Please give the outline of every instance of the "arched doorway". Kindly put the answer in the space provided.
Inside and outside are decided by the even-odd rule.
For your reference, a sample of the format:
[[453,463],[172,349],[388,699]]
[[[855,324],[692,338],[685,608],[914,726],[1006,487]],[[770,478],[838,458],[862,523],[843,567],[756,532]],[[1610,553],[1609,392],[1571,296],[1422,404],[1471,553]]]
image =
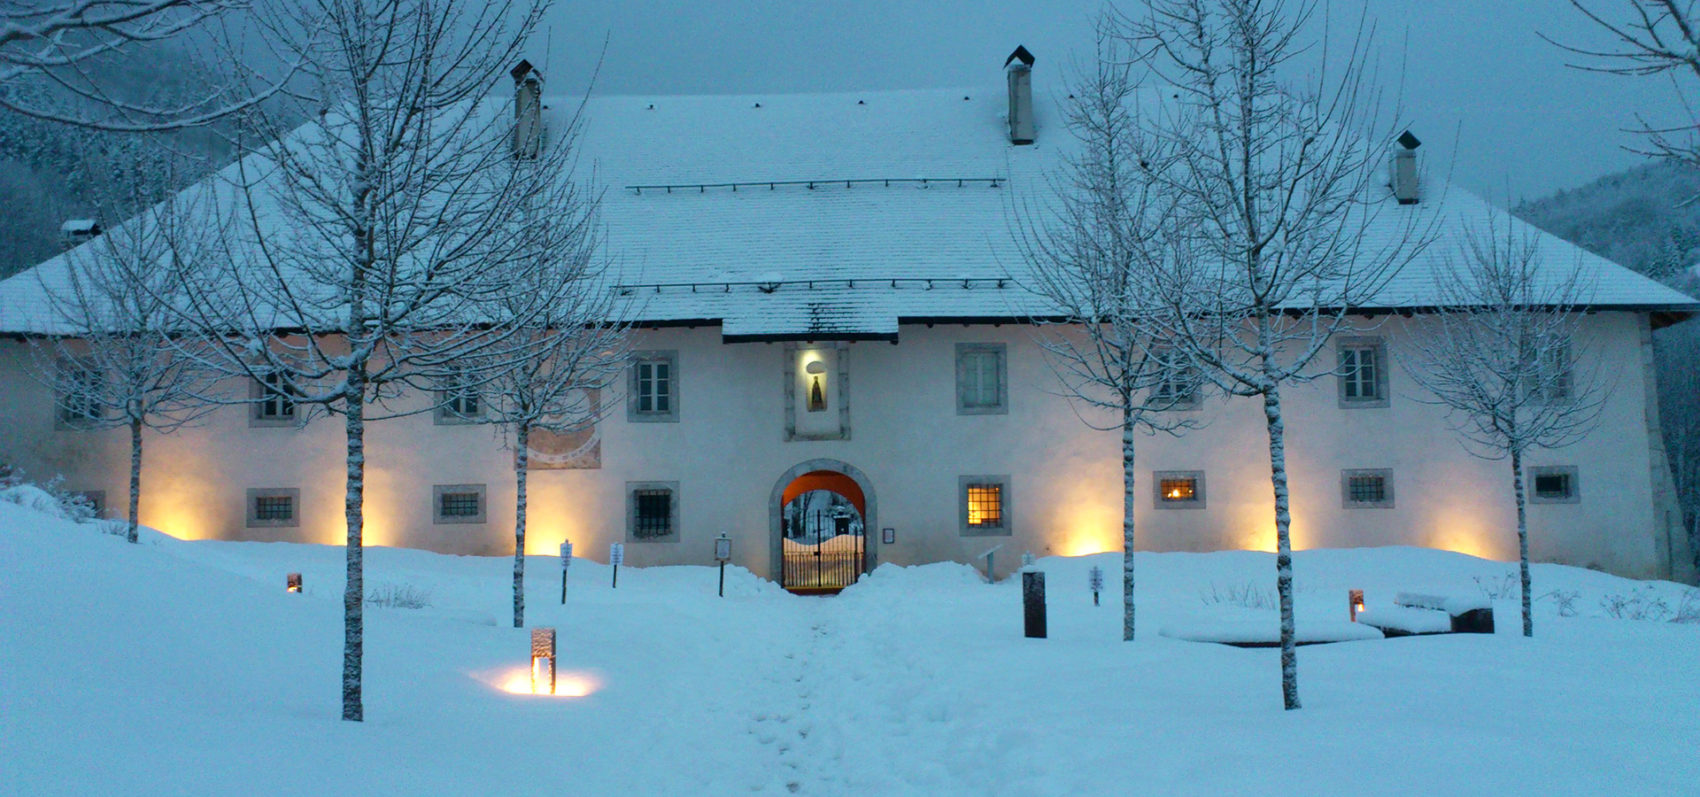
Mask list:
[[777,479],[770,500],[770,530],[772,537],[773,579],[790,591],[802,593],[834,593],[856,582],[873,561],[876,524],[876,505],[870,482],[858,469],[837,460],[819,459],[799,464]]

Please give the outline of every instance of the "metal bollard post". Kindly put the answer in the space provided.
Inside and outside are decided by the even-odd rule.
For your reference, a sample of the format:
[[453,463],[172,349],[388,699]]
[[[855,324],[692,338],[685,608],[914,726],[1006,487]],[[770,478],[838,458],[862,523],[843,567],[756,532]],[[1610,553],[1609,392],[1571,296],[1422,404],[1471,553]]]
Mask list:
[[1101,567],[1093,566],[1089,572],[1089,585],[1093,595],[1093,599],[1095,607],[1100,605],[1100,593],[1103,587],[1103,571]]
[[1024,570],[1022,576],[1025,637],[1030,638],[1047,638],[1047,621],[1045,599],[1045,573],[1035,570]]

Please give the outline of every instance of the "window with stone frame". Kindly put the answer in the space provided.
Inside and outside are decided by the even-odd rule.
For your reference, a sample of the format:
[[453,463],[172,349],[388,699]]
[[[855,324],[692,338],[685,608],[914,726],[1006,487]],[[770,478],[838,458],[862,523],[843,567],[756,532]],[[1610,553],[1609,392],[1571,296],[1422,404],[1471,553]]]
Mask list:
[[1393,473],[1391,469],[1349,469],[1341,471],[1341,484],[1342,506],[1346,508],[1394,508]]
[[1572,466],[1537,466],[1528,469],[1529,497],[1531,503],[1577,503],[1579,499],[1579,490],[1578,469]]
[[1204,473],[1200,471],[1154,471],[1153,476],[1154,502],[1158,509],[1196,509],[1205,507],[1206,494]]
[[104,389],[104,376],[95,365],[80,360],[65,358],[57,362],[57,377],[55,409],[56,425],[62,428],[85,428],[99,423],[104,417],[101,395]]
[[298,411],[298,395],[289,379],[280,371],[263,372],[254,383],[253,400],[253,410],[250,418],[254,425],[289,425],[296,422]]
[[677,482],[627,482],[627,540],[631,542],[676,542],[679,538],[679,495]]
[[246,526],[251,527],[297,527],[300,521],[300,494],[297,488],[255,488],[247,490],[246,501]]
[[475,422],[483,416],[484,406],[476,381],[466,371],[452,371],[443,378],[438,397],[438,407],[435,417],[438,424],[451,424]]
[[1197,370],[1183,354],[1169,349],[1152,354],[1160,371],[1160,378],[1153,394],[1154,401],[1162,408],[1175,409],[1192,409],[1198,407],[1201,378]]
[[1000,343],[961,343],[956,345],[957,414],[1001,414],[1007,412],[1007,345]]
[[1008,475],[978,475],[959,477],[959,503],[960,533],[965,536],[1003,536],[1012,534],[1011,499]]
[[486,486],[482,484],[455,484],[433,486],[433,521],[438,524],[477,524],[484,523],[486,519]]
[[1339,403],[1343,408],[1386,407],[1389,401],[1386,347],[1381,338],[1352,337],[1341,339],[1338,344],[1338,364],[1337,371]]
[[628,420],[638,422],[677,422],[679,410],[678,401],[679,387],[676,351],[643,351],[633,353],[628,384]]

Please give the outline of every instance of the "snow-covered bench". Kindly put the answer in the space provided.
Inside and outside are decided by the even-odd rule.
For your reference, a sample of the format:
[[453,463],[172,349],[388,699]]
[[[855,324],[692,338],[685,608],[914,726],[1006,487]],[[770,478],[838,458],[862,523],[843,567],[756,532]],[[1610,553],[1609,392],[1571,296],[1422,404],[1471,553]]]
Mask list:
[[[1167,625],[1158,630],[1161,636],[1187,641],[1214,643],[1246,648],[1280,647],[1281,642],[1279,622],[1274,616],[1266,619],[1237,618],[1233,619],[1201,620]],[[1305,645],[1376,639],[1384,638],[1378,629],[1342,620],[1335,621],[1299,620],[1295,628],[1296,645]]]
[[1377,628],[1387,637],[1452,633],[1494,633],[1494,618],[1491,602],[1482,596],[1445,595],[1401,592],[1396,594],[1393,606],[1365,610],[1358,613],[1356,622]]

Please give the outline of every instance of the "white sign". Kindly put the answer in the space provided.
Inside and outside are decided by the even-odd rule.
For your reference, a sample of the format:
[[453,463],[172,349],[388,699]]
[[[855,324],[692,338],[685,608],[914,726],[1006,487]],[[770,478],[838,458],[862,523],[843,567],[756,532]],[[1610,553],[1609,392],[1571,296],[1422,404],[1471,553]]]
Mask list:
[[1095,566],[1089,571],[1090,589],[1094,592],[1101,592],[1103,587],[1103,570],[1099,567]]
[[715,556],[717,560],[723,562],[728,561],[731,557],[731,540],[723,534],[715,540]]
[[561,563],[564,571],[568,568],[573,555],[573,547],[571,541],[563,541],[560,546],[560,553]]
[[624,552],[624,547],[623,543],[612,543],[610,546],[610,553],[609,560],[611,565],[616,567],[623,564]]

